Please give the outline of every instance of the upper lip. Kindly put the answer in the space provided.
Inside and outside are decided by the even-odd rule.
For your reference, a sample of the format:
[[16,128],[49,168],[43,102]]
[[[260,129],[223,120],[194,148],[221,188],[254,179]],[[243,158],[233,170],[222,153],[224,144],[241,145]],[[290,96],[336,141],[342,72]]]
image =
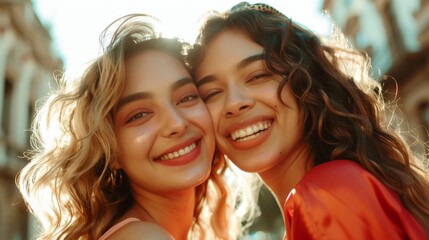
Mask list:
[[186,140],[181,143],[169,148],[158,155],[155,159],[158,159],[167,154],[173,152],[177,151],[184,148],[189,145],[200,140],[200,137],[192,137]]
[[251,125],[261,121],[271,120],[273,119],[272,117],[264,116],[260,116],[256,117],[248,118],[237,121],[236,121],[227,128],[226,129],[223,133],[224,136],[229,137],[231,133],[237,130],[245,128]]

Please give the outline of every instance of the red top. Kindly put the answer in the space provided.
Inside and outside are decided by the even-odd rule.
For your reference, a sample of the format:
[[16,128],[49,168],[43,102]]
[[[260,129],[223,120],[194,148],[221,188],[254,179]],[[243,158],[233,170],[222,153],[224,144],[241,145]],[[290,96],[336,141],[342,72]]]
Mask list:
[[290,193],[284,205],[284,212],[287,240],[305,240],[310,239],[325,240],[339,239],[356,240],[387,239],[391,240],[408,239],[416,240],[428,239],[423,228],[413,216],[405,209],[396,193],[388,188],[375,177],[364,169],[358,164],[348,160],[336,160],[316,166],[304,177]]

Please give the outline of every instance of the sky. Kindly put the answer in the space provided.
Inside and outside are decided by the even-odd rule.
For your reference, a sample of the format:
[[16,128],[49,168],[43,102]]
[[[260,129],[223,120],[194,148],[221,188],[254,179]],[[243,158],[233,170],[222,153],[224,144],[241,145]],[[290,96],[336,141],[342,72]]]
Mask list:
[[[183,0],[179,1],[157,0],[40,0],[32,0],[35,11],[42,23],[49,31],[53,39],[53,51],[63,60],[65,70],[70,74],[79,75],[87,65],[100,54],[99,36],[103,29],[111,22],[124,15],[134,13],[145,13],[159,18],[165,27],[163,30],[164,36],[176,36],[188,41],[193,41],[200,20],[204,14],[212,10],[223,11],[242,1],[236,0]],[[248,3],[267,3],[285,14],[293,20],[302,24],[315,32],[325,34],[329,32],[331,27],[326,17],[321,12],[323,0],[266,0],[252,1]]]

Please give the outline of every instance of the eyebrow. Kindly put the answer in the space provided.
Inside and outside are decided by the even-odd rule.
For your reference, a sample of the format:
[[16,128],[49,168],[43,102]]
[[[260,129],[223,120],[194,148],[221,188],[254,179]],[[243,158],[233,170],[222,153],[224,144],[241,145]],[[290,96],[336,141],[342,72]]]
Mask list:
[[[139,92],[123,97],[125,98],[120,99],[116,107],[116,112],[117,112],[125,105],[131,102],[139,100],[143,100],[148,99],[153,97],[153,94],[152,94],[148,92]],[[185,85],[189,84],[193,84],[193,80],[192,79],[188,77],[184,77],[175,82],[171,87],[171,91],[174,91],[180,88]]]
[[259,60],[263,60],[265,59],[265,55],[264,53],[260,53],[248,57],[244,59],[239,63],[237,65],[237,70],[240,70],[246,67],[254,62],[255,62]]
[[[253,55],[246,58],[242,60],[236,65],[236,69],[239,70],[240,70],[257,61],[265,59],[265,54],[263,53],[260,53]],[[213,74],[211,75],[209,75],[202,78],[196,83],[197,88],[198,88],[202,85],[209,83],[215,80],[216,78],[217,77]]]
[[119,100],[119,101],[116,107],[116,112],[117,112],[124,106],[131,102],[139,100],[143,100],[147,99],[152,98],[152,94],[147,92],[139,92],[127,96]]
[[174,91],[180,88],[185,85],[190,84],[194,84],[193,78],[192,80],[190,77],[185,77],[183,78],[182,78],[175,82],[171,87],[171,91]]

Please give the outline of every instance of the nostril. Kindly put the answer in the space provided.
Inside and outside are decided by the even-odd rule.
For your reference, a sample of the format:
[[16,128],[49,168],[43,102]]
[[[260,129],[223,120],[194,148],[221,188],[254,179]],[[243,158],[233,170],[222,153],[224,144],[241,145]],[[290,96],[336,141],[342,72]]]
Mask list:
[[225,115],[228,116],[232,116],[236,114],[238,114],[244,110],[245,110],[250,107],[248,106],[250,105],[243,105],[239,107],[232,110],[226,112]]
[[248,105],[244,105],[246,106],[241,106],[239,109],[239,111],[246,110],[244,109],[248,108]]

